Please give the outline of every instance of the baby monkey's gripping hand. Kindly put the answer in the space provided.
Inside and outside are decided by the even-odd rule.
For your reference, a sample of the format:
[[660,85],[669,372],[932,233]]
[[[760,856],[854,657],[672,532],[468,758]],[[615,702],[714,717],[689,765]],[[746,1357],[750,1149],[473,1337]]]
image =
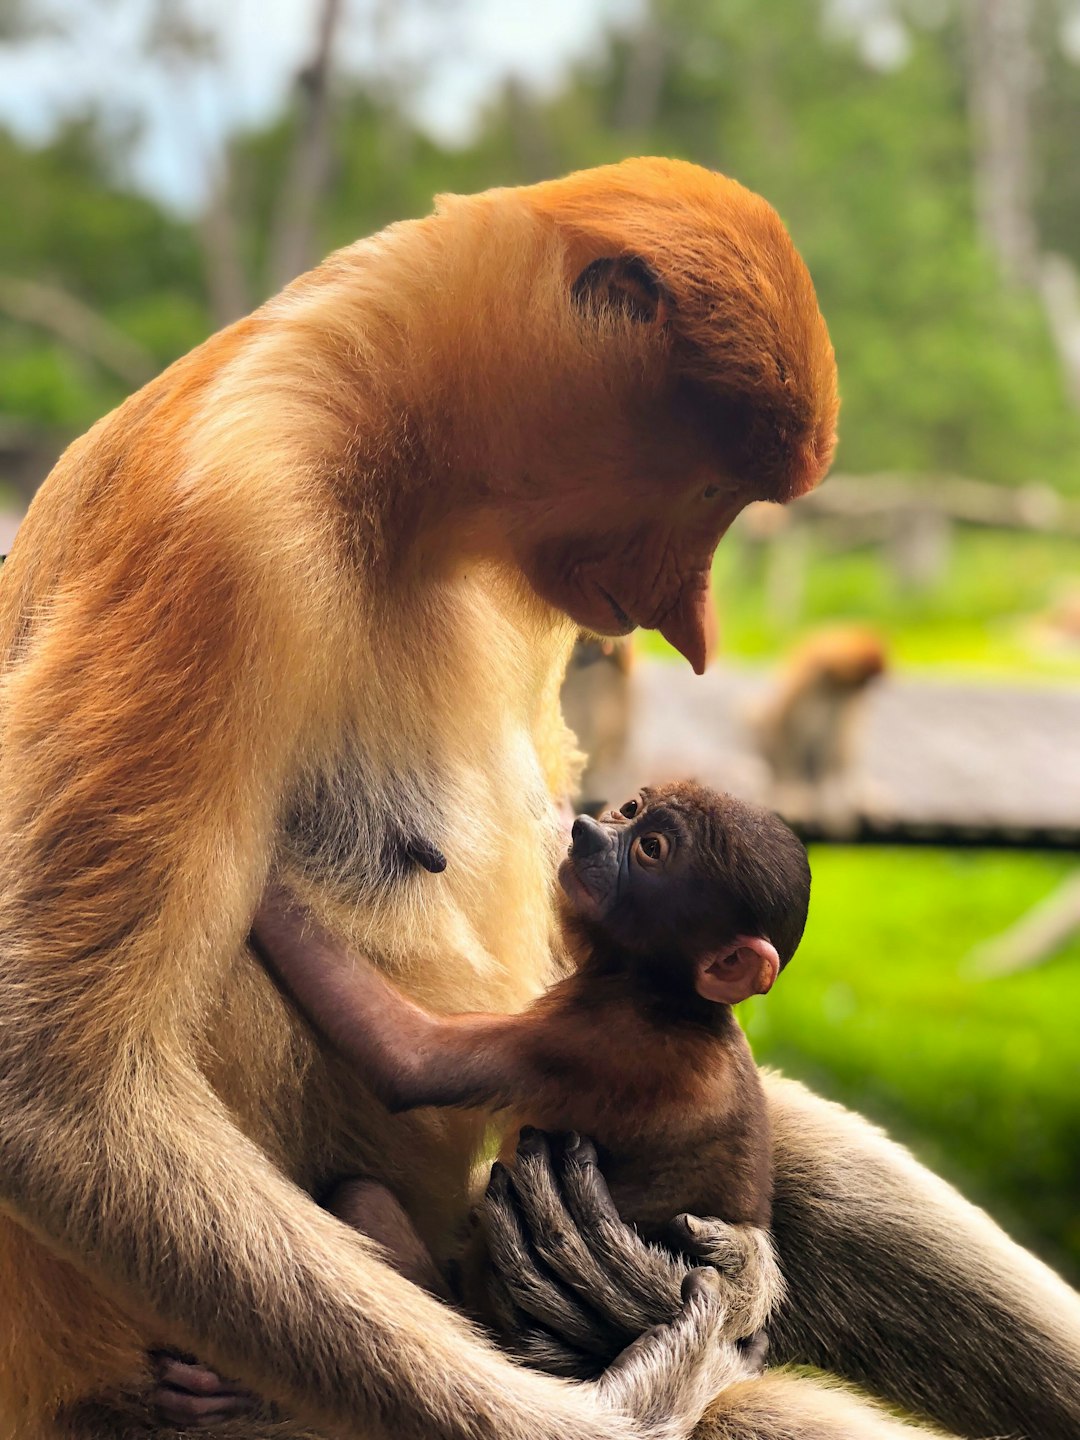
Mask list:
[[[769,1237],[762,1229],[682,1215],[669,1227],[672,1249],[648,1243],[619,1216],[598,1165],[595,1149],[588,1140],[573,1135],[554,1145],[540,1132],[525,1130],[512,1171],[496,1164],[479,1214],[492,1264],[487,1287],[497,1322],[508,1343],[530,1363],[549,1372],[581,1378],[597,1376],[625,1347],[653,1326],[667,1324],[683,1309],[683,1281],[697,1267],[710,1266],[717,1275],[715,1301],[722,1309],[719,1333],[729,1342],[755,1338],[782,1294],[782,1283]],[[757,1342],[744,1351],[748,1370],[760,1368],[764,1346]]]

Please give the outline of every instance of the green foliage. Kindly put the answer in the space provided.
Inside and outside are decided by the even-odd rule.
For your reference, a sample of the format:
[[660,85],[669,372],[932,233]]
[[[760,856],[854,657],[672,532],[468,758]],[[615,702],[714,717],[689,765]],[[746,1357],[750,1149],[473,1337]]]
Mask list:
[[200,262],[190,227],[169,218],[153,200],[121,187],[114,179],[125,149],[123,138],[110,132],[93,115],[65,125],[47,145],[32,149],[0,129],[0,191],[7,199],[5,223],[0,229],[0,272],[60,283],[88,302],[105,307],[128,297],[159,289],[201,290]]
[[[33,149],[0,129],[0,192],[5,198],[5,217],[0,229],[0,275],[43,281],[80,300],[141,344],[164,366],[207,335],[210,325],[204,299],[199,252],[190,226],[168,217],[156,203],[117,184],[113,179],[124,144],[91,116],[65,126],[48,144]],[[0,312],[0,415],[71,432],[84,428],[124,397],[124,386],[100,366],[37,326],[13,321]]]
[[961,972],[968,947],[1004,928],[1056,885],[1073,867],[1066,859],[984,853],[877,851],[819,847],[810,855],[814,877],[810,924],[798,955],[771,995],[742,1007],[741,1016],[759,1059],[876,1119],[1046,1258],[1080,1278],[1080,1224],[1075,1203],[1080,1184],[1080,1059],[1075,1018],[1080,1002],[1080,937],[1052,964],[1005,979],[973,981]]
[[0,391],[4,413],[61,429],[88,425],[123,398],[123,391],[60,343],[34,336],[25,341],[0,327]]

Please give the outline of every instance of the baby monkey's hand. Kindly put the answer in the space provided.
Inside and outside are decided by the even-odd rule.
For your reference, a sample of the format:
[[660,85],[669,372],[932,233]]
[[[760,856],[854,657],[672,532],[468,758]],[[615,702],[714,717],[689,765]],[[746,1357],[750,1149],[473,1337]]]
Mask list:
[[703,1219],[684,1213],[673,1220],[664,1235],[664,1240],[693,1264],[714,1266],[726,1280],[725,1297],[729,1308],[726,1330],[729,1338],[743,1339],[756,1336],[764,1329],[769,1315],[783,1298],[784,1287],[770,1236],[763,1228],[749,1225],[730,1225],[716,1219]]
[[671,1321],[682,1309],[682,1284],[689,1271],[704,1264],[717,1269],[724,1315],[722,1337],[734,1341],[755,1338],[770,1305],[778,1298],[780,1282],[768,1237],[762,1231],[683,1215],[672,1225],[672,1249],[648,1243],[620,1218],[599,1168],[592,1142],[573,1135],[554,1147],[545,1134],[525,1130],[512,1171],[497,1165],[479,1214],[491,1257],[491,1296],[502,1332],[515,1350],[540,1369],[581,1378],[595,1377],[628,1344],[653,1326]]

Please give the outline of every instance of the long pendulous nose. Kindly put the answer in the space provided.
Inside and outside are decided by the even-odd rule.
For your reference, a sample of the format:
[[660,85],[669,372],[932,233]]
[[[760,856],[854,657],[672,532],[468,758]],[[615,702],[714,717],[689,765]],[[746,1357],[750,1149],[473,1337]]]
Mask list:
[[585,814],[576,818],[571,829],[571,849],[574,856],[580,858],[587,858],[602,851],[609,843],[605,830],[593,819]]

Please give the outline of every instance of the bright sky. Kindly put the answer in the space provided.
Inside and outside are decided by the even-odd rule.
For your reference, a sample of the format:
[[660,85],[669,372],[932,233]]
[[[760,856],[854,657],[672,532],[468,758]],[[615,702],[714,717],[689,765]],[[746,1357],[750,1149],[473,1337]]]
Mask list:
[[[279,108],[296,71],[312,50],[319,0],[34,0],[31,12],[57,18],[56,33],[0,46],[0,121],[33,138],[45,138],[58,116],[80,112],[90,101],[104,106],[118,118],[139,116],[144,132],[133,161],[135,182],[180,209],[198,204],[223,136],[234,125],[266,122]],[[568,65],[599,50],[606,29],[641,14],[641,0],[443,0],[347,0],[338,56],[343,69],[369,74],[390,71],[392,83],[401,87],[412,69],[425,76],[413,108],[425,127],[450,140],[465,139],[481,105],[501,79],[512,73],[541,91],[555,86]],[[145,57],[143,41],[152,17],[162,12],[191,18],[215,34],[219,62],[174,69]]]

